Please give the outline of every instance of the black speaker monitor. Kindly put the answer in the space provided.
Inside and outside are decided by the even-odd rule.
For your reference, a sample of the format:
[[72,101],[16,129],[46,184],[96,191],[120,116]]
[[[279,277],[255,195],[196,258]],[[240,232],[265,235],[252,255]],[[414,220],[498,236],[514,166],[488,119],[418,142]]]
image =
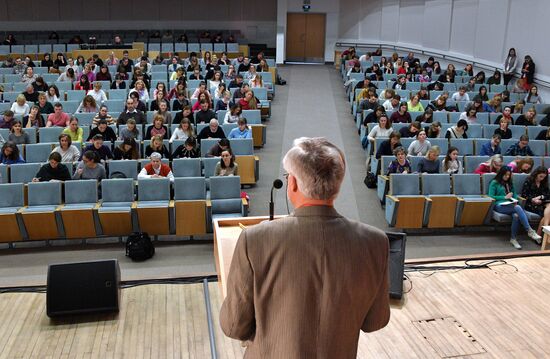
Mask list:
[[57,264],[49,265],[47,279],[47,316],[52,317],[89,313],[110,312],[118,312],[120,299],[120,269],[117,259],[110,260]]
[[405,257],[406,235],[405,233],[388,232],[386,234],[389,240],[390,251],[389,266],[390,283],[389,290],[389,294],[391,298],[399,299],[402,297],[403,291],[404,263]]

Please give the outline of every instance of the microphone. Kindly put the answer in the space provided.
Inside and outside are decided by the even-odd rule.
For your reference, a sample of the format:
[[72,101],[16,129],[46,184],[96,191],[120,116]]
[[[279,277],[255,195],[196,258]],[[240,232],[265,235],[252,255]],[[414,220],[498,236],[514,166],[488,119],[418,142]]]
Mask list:
[[270,200],[269,207],[269,220],[272,221],[274,217],[274,206],[273,193],[274,189],[278,189],[282,188],[283,184],[283,182],[279,179],[275,179],[273,182],[271,190]]

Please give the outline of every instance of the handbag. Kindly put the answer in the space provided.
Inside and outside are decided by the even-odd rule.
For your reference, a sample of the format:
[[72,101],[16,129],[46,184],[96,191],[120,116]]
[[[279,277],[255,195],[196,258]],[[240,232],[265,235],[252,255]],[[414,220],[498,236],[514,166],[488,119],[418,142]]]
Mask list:
[[134,232],[127,238],[126,245],[126,256],[130,258],[134,261],[143,261],[153,257],[155,253],[155,249],[153,244],[147,232]]
[[367,172],[367,174],[364,180],[364,184],[369,188],[377,188],[377,177],[371,172]]

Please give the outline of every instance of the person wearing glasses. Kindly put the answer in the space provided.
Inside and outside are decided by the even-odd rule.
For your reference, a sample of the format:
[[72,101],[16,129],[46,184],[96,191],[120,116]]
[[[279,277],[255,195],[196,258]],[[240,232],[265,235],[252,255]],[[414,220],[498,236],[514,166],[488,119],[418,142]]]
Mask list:
[[324,138],[303,138],[296,139],[282,161],[287,174],[287,195],[295,210],[290,216],[244,228],[236,244],[227,280],[227,295],[220,311],[221,328],[228,337],[244,341],[247,348],[244,357],[289,358],[321,357],[326,358],[356,358],[360,330],[370,332],[383,328],[388,323],[390,316],[388,288],[388,260],[389,244],[387,236],[376,228],[341,216],[333,207],[345,175],[346,164],[343,152]]

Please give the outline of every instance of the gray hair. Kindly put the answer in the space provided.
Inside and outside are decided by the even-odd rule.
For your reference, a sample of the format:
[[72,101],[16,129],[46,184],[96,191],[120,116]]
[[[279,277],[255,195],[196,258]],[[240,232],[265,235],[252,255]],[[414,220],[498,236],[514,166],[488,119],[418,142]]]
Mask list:
[[150,155],[150,159],[152,160],[154,159],[158,160],[161,160],[162,157],[160,153],[156,152],[154,152]]
[[320,137],[312,138],[302,137],[294,140],[293,147],[288,151],[283,160],[283,166],[287,172],[293,175],[296,179],[301,192],[307,197],[312,199],[325,200],[334,199],[337,195],[344,177],[346,164],[343,152],[325,138]]
[[219,125],[219,123],[217,119],[213,118],[209,121],[209,125],[215,125],[213,124],[218,125]]

